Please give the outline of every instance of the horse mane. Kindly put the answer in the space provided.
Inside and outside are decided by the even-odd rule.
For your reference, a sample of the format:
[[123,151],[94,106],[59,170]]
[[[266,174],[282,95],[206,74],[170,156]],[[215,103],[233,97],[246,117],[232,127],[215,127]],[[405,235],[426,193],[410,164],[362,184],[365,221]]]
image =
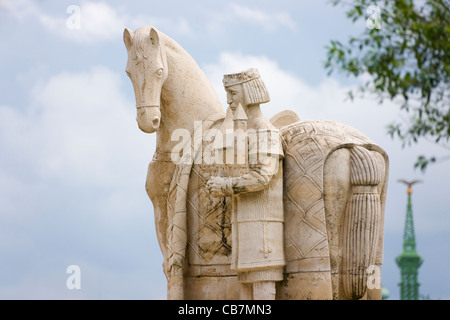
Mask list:
[[[180,65],[180,61],[182,61],[182,66],[184,71],[190,72],[193,77],[194,78],[188,77],[193,81],[202,86],[201,94],[205,95],[205,94],[209,95],[209,107],[213,109],[218,108],[215,110],[224,114],[223,106],[222,105],[215,89],[193,57],[176,41],[162,32],[158,30],[158,32],[160,39],[160,45],[165,61],[168,65]],[[168,73],[172,73],[170,69]]]

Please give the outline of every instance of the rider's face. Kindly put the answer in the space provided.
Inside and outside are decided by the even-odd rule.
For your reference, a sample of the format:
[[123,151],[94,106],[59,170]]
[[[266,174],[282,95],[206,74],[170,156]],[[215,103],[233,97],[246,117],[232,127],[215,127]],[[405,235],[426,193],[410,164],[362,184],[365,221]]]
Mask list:
[[227,96],[227,102],[232,110],[234,112],[240,102],[243,107],[245,107],[244,99],[243,88],[241,84],[236,85],[232,86],[226,88]]

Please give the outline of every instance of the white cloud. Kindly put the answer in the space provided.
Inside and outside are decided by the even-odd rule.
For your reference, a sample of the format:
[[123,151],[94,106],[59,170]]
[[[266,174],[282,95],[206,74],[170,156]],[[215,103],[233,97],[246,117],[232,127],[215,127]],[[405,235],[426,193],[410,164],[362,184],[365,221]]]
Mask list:
[[16,20],[23,21],[27,18],[37,13],[37,8],[31,0],[2,0],[0,3],[0,9],[4,10],[13,16]]
[[267,12],[259,9],[243,5],[241,4],[231,3],[225,7],[220,12],[203,8],[203,15],[205,16],[206,30],[214,36],[219,36],[231,28],[239,29],[243,26],[252,26],[264,32],[272,33],[281,29],[286,29],[292,31],[297,31],[297,24],[290,14],[284,11]]
[[[10,148],[34,158],[30,162],[42,178],[70,179],[75,182],[83,182],[109,184],[125,178],[121,170],[123,155],[132,149],[138,147],[140,136],[136,127],[134,102],[126,100],[120,93],[120,76],[104,67],[94,67],[87,72],[58,74],[52,77],[44,84],[34,88],[33,101],[29,108],[23,112],[10,107],[1,107],[0,112],[1,130]],[[130,158],[129,166],[135,165],[137,159]],[[144,149],[143,153],[149,155],[149,151]]]
[[269,31],[273,31],[280,27],[284,27],[292,30],[296,30],[297,26],[295,22],[289,14],[285,12],[280,12],[268,13],[257,9],[244,6],[240,4],[233,3],[230,6],[234,16],[238,19],[248,23],[257,25]]
[[68,10],[66,15],[62,15],[54,16],[43,13],[38,14],[38,18],[41,24],[49,30],[58,34],[65,38],[79,42],[95,42],[101,40],[110,40],[115,38],[123,31],[123,27],[126,23],[127,18],[122,15],[116,10],[105,3],[101,2],[83,2],[80,7],[74,5],[74,10]]
[[[142,133],[137,127],[134,101],[127,100],[121,92],[123,83],[119,75],[104,67],[93,67],[88,71],[76,73],[62,73],[54,76],[34,88],[30,105],[22,111],[10,106],[0,106],[0,147],[7,156],[0,158],[0,198],[3,223],[9,221],[16,227],[36,220],[49,204],[57,206],[66,198],[70,200],[70,195],[60,194],[63,198],[57,199],[60,188],[72,188],[94,193],[102,190],[100,195],[84,203],[75,202],[66,212],[73,210],[83,210],[79,213],[81,219],[93,219],[104,227],[113,228],[130,224],[133,218],[143,213],[143,205],[146,213],[151,209],[151,204],[145,192],[144,185],[147,167],[155,148],[155,136]],[[95,212],[95,217],[87,217],[91,212]],[[131,83],[126,83],[130,90],[132,90]],[[33,202],[38,208],[28,205]]]
[[[124,27],[134,29],[146,25],[153,25],[168,34],[184,36],[193,34],[190,20],[184,17],[154,16],[146,14],[132,14],[123,6],[113,6],[105,2],[82,1],[80,5],[69,5],[65,12],[53,13],[47,13],[35,2],[28,0],[21,0],[17,1],[5,0],[0,5],[7,12],[16,19],[20,21],[35,19],[47,30],[67,40],[84,44],[93,44],[106,41],[111,41],[121,37]],[[280,29],[297,30],[297,24],[289,13],[284,11],[267,12],[260,9],[234,3],[230,3],[220,12],[212,11],[202,8],[201,19],[206,26],[207,31],[214,33],[220,32],[236,23],[252,25],[266,32],[273,32]]]
[[16,19],[22,21],[26,19],[34,18],[46,29],[67,40],[85,44],[91,44],[106,41],[116,40],[121,37],[125,27],[135,29],[144,25],[153,25],[171,34],[186,35],[192,31],[188,20],[182,17],[178,18],[157,17],[143,14],[133,15],[127,12],[124,7],[114,7],[104,2],[83,1],[80,5],[71,5],[66,8],[66,12],[61,12],[55,15],[46,13],[34,2],[27,0],[14,1],[5,0],[0,5],[7,12]]
[[182,36],[188,35],[192,33],[192,29],[189,22],[186,18],[182,17],[175,19],[168,18],[164,17],[159,17],[144,15],[141,14],[134,17],[127,17],[126,23],[128,28],[132,29],[136,29],[143,26],[152,25],[158,29],[163,31],[168,34],[172,34]]

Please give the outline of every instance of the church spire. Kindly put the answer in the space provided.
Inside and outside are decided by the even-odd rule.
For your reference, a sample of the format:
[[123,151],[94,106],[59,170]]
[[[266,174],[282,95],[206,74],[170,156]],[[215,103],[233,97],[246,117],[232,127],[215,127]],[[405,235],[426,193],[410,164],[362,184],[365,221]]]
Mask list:
[[408,196],[407,203],[407,208],[403,240],[403,251],[396,259],[397,264],[401,270],[401,282],[399,283],[401,296],[401,300],[418,300],[419,294],[418,270],[424,260],[421,257],[416,251],[416,244],[413,219],[411,195],[412,195],[412,185],[422,181],[416,180],[410,182],[403,180],[398,180],[408,186],[407,192]]

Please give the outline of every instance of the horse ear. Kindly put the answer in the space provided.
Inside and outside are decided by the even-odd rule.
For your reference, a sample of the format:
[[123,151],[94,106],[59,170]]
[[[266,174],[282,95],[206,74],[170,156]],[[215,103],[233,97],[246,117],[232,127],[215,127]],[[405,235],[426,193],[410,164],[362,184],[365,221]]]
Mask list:
[[158,31],[154,28],[152,27],[150,31],[150,39],[152,44],[156,46],[159,46],[160,41]]
[[127,28],[125,28],[123,35],[123,39],[127,50],[129,50],[132,44],[133,32],[131,31]]

